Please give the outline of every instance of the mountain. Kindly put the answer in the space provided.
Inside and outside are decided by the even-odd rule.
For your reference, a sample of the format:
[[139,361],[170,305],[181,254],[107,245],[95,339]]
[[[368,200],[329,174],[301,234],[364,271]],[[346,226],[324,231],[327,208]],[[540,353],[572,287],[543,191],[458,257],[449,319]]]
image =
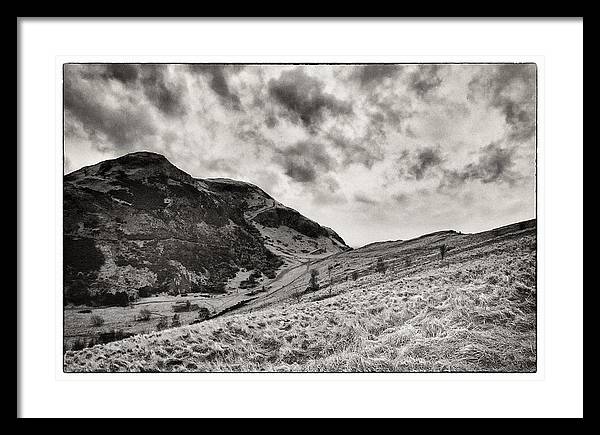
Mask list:
[[239,288],[267,285],[283,270],[309,260],[318,259],[350,249],[339,235],[283,205],[253,184],[227,179],[197,179],[174,166],[163,155],[147,152],[137,152],[81,169],[64,176],[63,199],[64,285],[65,303],[101,305],[124,304],[133,299],[163,292],[174,294],[189,292],[222,293]]

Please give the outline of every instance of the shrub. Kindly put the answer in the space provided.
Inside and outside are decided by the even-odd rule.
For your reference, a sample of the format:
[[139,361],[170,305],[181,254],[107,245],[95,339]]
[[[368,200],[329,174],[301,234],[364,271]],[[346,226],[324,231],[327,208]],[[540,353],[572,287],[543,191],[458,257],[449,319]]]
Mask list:
[[154,291],[152,287],[147,286],[141,287],[143,288],[138,289],[138,295],[143,298],[152,296]]
[[358,279],[359,275],[358,276],[358,271],[353,271],[351,277],[352,275],[352,280],[355,281]]
[[304,293],[300,288],[293,293],[293,297],[295,298],[298,303],[300,302]]
[[145,308],[144,308],[140,310],[137,317],[136,318],[137,321],[146,321],[150,320],[151,316],[151,311]]
[[202,321],[207,320],[210,316],[210,311],[208,308],[204,307],[200,307],[198,311],[198,320]]
[[175,314],[172,319],[172,322],[171,326],[173,327],[177,327],[181,326],[181,324],[179,314]]
[[167,317],[164,316],[160,318],[160,319],[156,326],[158,330],[163,330],[168,328],[169,327]]
[[101,332],[97,338],[94,342],[94,344],[103,344],[124,339],[125,338],[129,337],[134,334],[123,331],[123,329],[113,329],[109,331]]
[[97,327],[102,326],[105,322],[103,318],[101,316],[97,315],[92,315],[90,321],[91,325],[95,327]]
[[384,275],[387,269],[387,266],[382,257],[378,258],[376,265],[376,270],[381,273]]
[[120,292],[113,293],[107,292],[103,293],[99,293],[94,296],[92,300],[93,304],[99,306],[128,306],[130,301],[128,293],[124,291],[118,291]]
[[88,291],[89,283],[84,279],[79,278],[71,281],[70,286],[68,283],[66,277],[65,280],[64,301],[65,305],[71,303],[75,305],[84,305],[89,304],[90,300],[90,295]]
[[261,271],[255,270],[249,275],[248,279],[244,280],[245,281],[240,282],[240,288],[248,288],[255,287],[257,284],[257,279],[259,279],[262,275]]
[[86,343],[85,339],[81,338],[77,338],[71,345],[69,350],[74,351],[78,351],[83,349],[87,347],[87,343]]

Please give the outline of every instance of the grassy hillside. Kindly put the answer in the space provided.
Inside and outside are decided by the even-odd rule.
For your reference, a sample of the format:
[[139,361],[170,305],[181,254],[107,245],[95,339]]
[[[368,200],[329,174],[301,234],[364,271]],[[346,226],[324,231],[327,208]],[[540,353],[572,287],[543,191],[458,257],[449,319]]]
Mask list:
[[[369,372],[380,371],[403,372],[457,371],[480,372],[530,372],[536,370],[536,246],[535,221],[529,221],[478,234],[465,235],[454,232],[441,232],[405,242],[384,242],[329,257],[308,267],[318,269],[321,291],[302,293],[307,281],[308,269],[254,305],[250,304],[243,312],[219,317],[203,323],[142,335],[76,352],[69,351],[64,355],[65,371],[302,371]],[[439,259],[439,247],[442,243],[451,247],[445,260]],[[382,258],[387,269],[379,273],[375,267],[377,258]],[[328,285],[330,264],[332,275],[332,284]]]

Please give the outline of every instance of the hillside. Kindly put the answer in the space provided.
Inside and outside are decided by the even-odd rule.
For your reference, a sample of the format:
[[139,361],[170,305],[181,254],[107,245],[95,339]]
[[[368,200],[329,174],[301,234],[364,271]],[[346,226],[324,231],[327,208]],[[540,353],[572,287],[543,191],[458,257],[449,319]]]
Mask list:
[[81,169],[64,176],[64,304],[99,306],[125,305],[140,298],[164,293],[173,295],[191,293],[222,294],[243,288],[251,288],[270,284],[283,269],[294,266],[307,259],[315,259],[350,249],[334,231],[322,226],[278,202],[258,187],[251,184],[227,179],[197,179],[175,167],[164,156],[147,152],[137,152]]
[[[65,371],[316,371],[367,372],[382,371],[405,372],[423,371],[510,372],[531,372],[536,370],[536,313],[537,301],[536,278],[536,220],[531,220],[476,234],[463,234],[452,231],[442,231],[406,241],[384,242],[337,254],[286,271],[274,281],[270,290],[237,310],[201,323],[140,335],[78,351],[67,351],[64,356]],[[311,268],[318,270],[319,291],[305,292]],[[439,254],[441,244],[449,248],[443,261]],[[378,260],[383,267],[377,270]]]

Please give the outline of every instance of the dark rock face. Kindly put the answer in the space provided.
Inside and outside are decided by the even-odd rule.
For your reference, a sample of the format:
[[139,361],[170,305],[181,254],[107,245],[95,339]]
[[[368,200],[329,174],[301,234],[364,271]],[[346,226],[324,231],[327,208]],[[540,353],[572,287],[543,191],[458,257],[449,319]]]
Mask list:
[[300,233],[312,238],[321,236],[326,237],[331,237],[343,243],[345,242],[333,231],[321,226],[315,222],[308,219],[293,209],[285,208],[272,208],[264,211],[255,216],[255,221],[267,227],[278,227],[283,225],[293,229]]
[[277,252],[267,247],[258,223],[270,227],[289,227],[308,237],[327,242],[333,252],[348,249],[343,240],[332,231],[279,204],[255,185],[223,179],[197,180],[177,168],[161,155],[141,151],[81,169],[64,177],[64,303],[107,305],[122,305],[135,298],[161,292],[224,292],[228,282],[242,269],[271,280],[284,263]]

